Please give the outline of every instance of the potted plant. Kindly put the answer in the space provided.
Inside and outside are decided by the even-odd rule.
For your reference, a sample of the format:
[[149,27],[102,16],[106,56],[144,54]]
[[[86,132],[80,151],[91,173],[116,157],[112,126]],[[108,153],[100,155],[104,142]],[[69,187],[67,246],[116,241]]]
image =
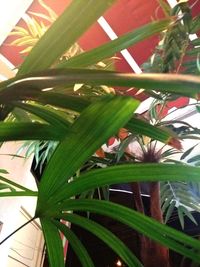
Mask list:
[[[144,88],[150,92],[153,90],[166,93],[196,97],[199,92],[200,78],[193,76],[166,74],[146,74],[138,75],[96,70],[86,68],[135,43],[163,30],[174,22],[170,19],[151,23],[93,50],[74,57],[58,64],[58,59],[97,18],[108,8],[113,1],[99,0],[101,1],[73,0],[70,6],[55,22],[34,47],[19,69],[16,77],[1,83],[0,88],[1,115],[2,121],[0,125],[0,138],[2,142],[12,140],[57,140],[59,143],[45,169],[38,187],[38,192],[34,192],[3,177],[0,181],[9,188],[17,189],[0,193],[0,197],[33,196],[37,197],[37,207],[35,215],[31,220],[39,218],[41,223],[46,243],[49,259],[51,266],[64,266],[64,258],[60,233],[62,231],[73,247],[83,266],[95,266],[86,250],[74,233],[59,221],[62,219],[80,225],[95,234],[113,249],[128,266],[142,266],[142,264],[122,242],[107,229],[88,219],[72,213],[70,211],[87,211],[109,216],[126,224],[151,239],[199,263],[200,257],[196,252],[199,248],[199,241],[194,239],[137,212],[113,203],[92,199],[74,199],[73,197],[94,188],[115,183],[126,182],[178,180],[199,181],[200,168],[190,166],[155,163],[151,164],[125,164],[87,172],[76,179],[72,179],[75,173],[109,137],[115,134],[122,127],[172,145],[176,143],[176,136],[167,131],[151,125],[133,116],[134,111],[139,103],[130,97],[120,96],[102,96],[92,101],[82,97],[58,93],[58,87],[65,87],[66,91],[75,84],[81,84],[135,87]],[[10,122],[4,121],[12,111],[15,106],[40,118],[41,122]],[[50,110],[43,104],[77,112],[73,122],[69,122],[66,110],[66,116],[62,116],[59,110],[54,109]],[[76,17],[81,9],[82,17]],[[50,91],[45,91],[46,88],[54,88]],[[1,244],[6,241],[2,239]]]

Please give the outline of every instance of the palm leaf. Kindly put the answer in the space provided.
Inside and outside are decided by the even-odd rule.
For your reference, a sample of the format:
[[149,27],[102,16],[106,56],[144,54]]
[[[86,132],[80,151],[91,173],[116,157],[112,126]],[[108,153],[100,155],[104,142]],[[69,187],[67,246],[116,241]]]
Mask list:
[[[38,73],[32,74],[29,76],[24,76],[20,78],[12,79],[1,84],[0,91],[1,103],[4,103],[8,101],[12,101],[25,98],[27,95],[27,88],[30,87],[29,95],[40,93],[42,89],[59,86],[70,86],[76,83],[81,83],[93,85],[102,85],[131,87],[144,88],[147,90],[156,90],[165,93],[174,93],[178,95],[189,96],[196,99],[200,91],[199,86],[200,82],[200,78],[196,76],[173,74],[142,74],[122,73],[106,71],[90,70],[65,70],[59,69],[61,70],[49,70]],[[18,94],[15,94],[17,90]]]
[[141,163],[139,164],[126,164],[115,166],[105,168],[91,171],[84,174],[79,177],[81,179],[77,179],[69,183],[64,185],[55,195],[47,200],[44,211],[48,211],[47,210],[48,205],[52,210],[52,205],[70,197],[80,194],[81,192],[88,191],[94,188],[100,187],[106,185],[122,183],[146,181],[177,181],[175,180],[184,181],[199,181],[200,168],[191,166],[170,164]]
[[50,124],[60,129],[64,132],[65,130],[68,131],[69,129],[70,123],[65,119],[58,114],[58,111],[56,114],[56,110],[48,109],[50,108],[40,106],[38,105],[34,105],[17,102],[14,103],[14,106],[20,108],[29,112],[36,115],[37,116]]
[[80,261],[83,267],[95,267],[86,249],[75,234],[65,225],[55,220],[52,221],[55,225],[65,236],[69,242],[73,249]]
[[50,266],[55,267],[63,267],[65,266],[64,261],[64,256],[62,243],[58,229],[51,221],[45,218],[40,218],[40,223],[41,221],[42,228],[44,235],[48,253],[48,257],[50,264]]
[[61,215],[61,218],[77,225],[83,228],[97,236],[100,239],[104,242],[115,251],[118,256],[129,266],[142,267],[142,265],[139,261],[125,245],[111,232],[104,227],[97,223],[93,221],[77,215],[73,214],[65,214]]
[[[5,122],[1,122],[0,125],[0,141],[4,142],[5,141],[27,140],[59,140],[63,137],[63,133],[62,131],[58,131],[57,128],[47,124],[36,123],[16,122],[18,123]],[[64,133],[67,133],[66,129]]]
[[[138,104],[130,98],[124,97],[107,97],[109,98],[104,98],[92,104],[82,112],[80,116],[71,127],[71,134],[68,134],[58,146],[44,173],[41,180],[39,192],[41,199],[47,201],[50,196],[54,195],[55,191],[60,190],[65,183],[90,156],[112,135],[117,131],[117,129],[125,124],[131,116]],[[106,105],[110,109],[105,109]],[[66,158],[66,155],[70,155],[71,156]],[[65,164],[62,163],[64,159]],[[105,133],[102,135],[102,131]]]
[[81,54],[69,59],[69,60],[58,64],[56,67],[63,68],[77,68],[86,67],[97,63],[106,58],[113,56],[115,53],[120,51],[145,39],[149,37],[165,30],[171,21],[168,19],[169,20],[157,21],[153,22],[131,32],[125,34],[112,41],[109,42],[92,50]]
[[[98,19],[111,4],[114,1],[110,0],[75,0],[71,4],[55,22],[43,36],[40,40],[34,47],[29,55],[25,60],[19,69],[18,74],[24,74],[31,71],[36,70],[42,70],[49,67],[70,47],[89,27],[93,23]],[[80,12],[81,10],[81,15],[77,16]]]
[[160,141],[164,143],[169,143],[171,138],[176,136],[165,129],[162,129],[152,125],[145,121],[137,119],[136,117],[133,117],[126,125],[125,127],[131,132],[137,134],[141,134],[152,138]]
[[[192,250],[195,249],[199,250],[200,245],[199,241],[169,227],[165,225],[161,224],[154,220],[135,211],[117,204],[116,204],[101,200],[66,200],[61,204],[57,205],[57,209],[52,214],[55,218],[60,216],[60,211],[71,211],[69,210],[78,211],[84,211],[95,212],[95,213],[108,216],[116,220],[126,224],[141,233],[158,242],[163,245],[168,247],[179,253],[188,257],[195,261],[200,263],[200,256]],[[189,246],[189,248],[186,247]]]

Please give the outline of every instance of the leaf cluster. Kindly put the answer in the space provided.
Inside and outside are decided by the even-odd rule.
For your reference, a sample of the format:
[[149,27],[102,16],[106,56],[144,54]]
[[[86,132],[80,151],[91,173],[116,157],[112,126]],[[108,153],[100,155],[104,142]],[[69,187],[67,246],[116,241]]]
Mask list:
[[[125,207],[106,201],[91,199],[78,198],[80,194],[87,192],[95,188],[123,182],[146,181],[199,181],[200,168],[182,165],[160,164],[125,164],[84,172],[77,179],[73,178],[75,174],[92,156],[99,147],[106,142],[108,138],[116,134],[121,127],[127,127],[130,131],[156,139],[168,144],[174,137],[170,132],[134,117],[133,114],[139,104],[137,100],[124,96],[108,95],[89,100],[83,96],[66,94],[59,92],[59,87],[64,87],[68,93],[70,87],[76,84],[119,86],[144,88],[150,91],[154,90],[167,93],[175,93],[195,97],[199,91],[200,79],[194,76],[153,74],[136,75],[102,70],[90,69],[91,65],[111,56],[116,52],[164,30],[171,23],[171,19],[153,22],[90,51],[75,56],[64,62],[58,63],[59,59],[88,28],[115,1],[107,0],[74,0],[71,4],[42,37],[29,54],[19,69],[15,78],[0,83],[0,103],[5,109],[4,119],[9,117],[11,112],[16,108],[26,113],[33,115],[40,119],[35,121],[26,117],[27,121],[1,121],[0,126],[0,141],[24,140],[49,141],[57,141],[58,143],[54,152],[50,158],[38,185],[37,207],[34,219],[39,217],[43,230],[50,263],[54,267],[64,267],[64,258],[60,231],[64,234],[71,244],[83,267],[95,266],[88,253],[71,229],[60,223],[60,219],[66,220],[85,228],[95,234],[113,249],[128,266],[143,266],[128,248],[115,236],[107,229],[88,219],[76,215],[70,212],[77,211],[92,212],[108,216],[128,225],[142,234],[158,242],[195,261],[200,263],[200,256],[194,251],[199,249],[199,241]],[[27,195],[33,196],[33,192],[25,190]],[[13,196],[13,192],[6,192],[7,196]],[[18,192],[18,195],[24,196],[25,192]],[[69,114],[73,114],[73,119],[69,120]],[[76,15],[81,11],[81,16]]]

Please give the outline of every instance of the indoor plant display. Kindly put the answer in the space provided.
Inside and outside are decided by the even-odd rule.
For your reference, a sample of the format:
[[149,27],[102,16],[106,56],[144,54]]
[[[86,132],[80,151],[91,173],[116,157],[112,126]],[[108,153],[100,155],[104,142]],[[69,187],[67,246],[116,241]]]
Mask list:
[[[0,86],[1,117],[0,134],[0,141],[19,140],[57,140],[59,143],[45,169],[38,187],[38,192],[34,192],[11,182],[5,178],[1,178],[2,183],[18,190],[1,191],[0,196],[34,196],[38,199],[36,212],[33,219],[39,218],[41,223],[45,238],[50,264],[54,267],[64,267],[64,256],[59,231],[63,232],[76,252],[83,266],[95,266],[86,250],[73,232],[58,220],[63,219],[82,226],[104,240],[120,257],[129,266],[143,266],[125,245],[106,229],[90,220],[68,212],[71,211],[87,211],[109,216],[126,224],[148,237],[195,261],[200,263],[200,256],[196,252],[200,247],[200,242],[135,211],[106,201],[91,199],[74,199],[71,198],[91,189],[115,183],[141,181],[186,180],[199,181],[200,169],[196,167],[156,163],[148,164],[124,164],[87,172],[73,180],[73,175],[95,152],[109,137],[117,133],[118,129],[124,126],[131,131],[146,135],[165,143],[173,144],[176,139],[176,135],[151,125],[134,117],[133,114],[139,103],[130,97],[120,96],[105,96],[92,100],[86,98],[57,93],[57,87],[63,86],[70,91],[70,87],[77,83],[82,84],[135,87],[167,93],[196,97],[199,92],[200,78],[193,76],[166,74],[146,74],[138,75],[104,71],[84,69],[112,55],[118,51],[163,30],[174,22],[170,19],[154,22],[91,51],[87,52],[61,63],[55,64],[57,60],[77,39],[114,1],[100,0],[74,0],[71,4],[49,29],[35,46],[22,64],[15,78],[2,82]],[[38,122],[10,122],[4,121],[12,111],[15,106],[38,117]],[[41,104],[47,104],[63,109],[76,111],[77,115],[72,123],[56,109],[50,110]],[[81,9],[82,17],[76,17]],[[54,88],[50,91],[42,91],[47,88]]]

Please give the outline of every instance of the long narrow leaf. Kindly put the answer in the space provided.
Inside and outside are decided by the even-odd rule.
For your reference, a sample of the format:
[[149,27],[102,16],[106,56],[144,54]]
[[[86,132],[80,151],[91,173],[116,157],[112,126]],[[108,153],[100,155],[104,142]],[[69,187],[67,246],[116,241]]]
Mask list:
[[64,234],[66,238],[69,242],[73,249],[80,261],[83,267],[95,267],[86,249],[75,234],[65,225],[55,220],[52,221],[60,231]]
[[8,183],[8,184],[13,186],[19,189],[26,191],[33,192],[33,191],[17,183],[16,183],[13,181],[4,177],[0,176],[0,181],[2,181]]
[[[38,101],[42,103],[54,105],[62,108],[71,109],[76,111],[79,112],[81,111],[91,104],[89,101],[83,98],[76,97],[72,96],[68,96],[60,94],[54,93],[44,93],[46,94],[41,94],[37,97],[37,101]],[[147,136],[165,143],[169,142],[172,137],[172,133],[164,129],[159,128],[152,125],[144,121],[140,120],[135,117],[134,117],[124,126],[130,131],[139,134]],[[26,106],[25,105],[20,103],[21,104],[17,104],[18,107],[23,107],[27,110],[34,111],[29,109],[30,105]],[[48,122],[52,122],[52,118],[50,113],[50,121]],[[43,118],[47,120],[47,118],[42,116]],[[63,123],[65,123],[64,119],[63,121],[62,119]],[[38,116],[40,115],[39,113]],[[173,137],[175,136],[174,134]]]
[[69,210],[78,211],[87,211],[92,212],[106,216],[108,216],[116,220],[128,225],[142,234],[143,234],[163,245],[168,247],[177,252],[195,261],[200,263],[200,255],[193,250],[199,250],[200,246],[200,242],[172,228],[158,222],[140,213],[123,206],[106,201],[92,200],[68,200],[57,206],[57,211],[51,214],[56,217],[57,216],[59,217],[61,211],[71,211]]
[[43,36],[40,40],[34,47],[29,55],[25,60],[19,69],[18,74],[24,74],[31,71],[36,70],[42,70],[47,68],[51,66],[80,36],[95,22],[114,1],[112,0],[74,0],[71,4],[55,22]]
[[133,117],[126,125],[125,127],[130,131],[134,133],[147,136],[160,141],[164,143],[168,143],[172,137],[172,135],[169,131],[161,129],[152,125],[151,125],[147,122],[140,120],[135,117]]
[[119,239],[111,232],[104,227],[97,223],[93,221],[74,214],[64,214],[60,216],[63,219],[80,226],[81,227],[87,230],[95,235],[104,242],[115,251],[118,256],[129,266],[137,267],[141,267],[143,266],[139,261],[132,253],[124,244],[120,239]]
[[3,190],[8,190],[12,192],[15,192],[16,190],[16,189],[9,185],[5,183],[0,183],[0,192]]
[[59,131],[54,127],[50,125],[38,123],[24,123],[18,122],[20,123],[2,122],[4,123],[0,123],[0,141],[6,141],[27,140],[60,140],[63,136],[63,135],[62,131]]
[[194,149],[198,144],[196,144],[190,148],[183,153],[180,159],[180,160],[184,160],[188,155],[189,157],[189,155]]
[[38,196],[38,192],[30,191],[14,191],[12,192],[2,192],[0,193],[0,197],[23,197],[21,196],[30,197],[36,197]]
[[69,130],[70,125],[68,121],[62,117],[58,115],[55,111],[51,111],[47,108],[41,106],[28,104],[18,102],[14,102],[16,103],[13,103],[15,107],[18,107],[31,113],[34,114],[47,122],[52,125],[53,125],[59,129],[64,130],[62,131]]
[[[55,93],[47,93],[49,92],[40,94],[37,98],[37,102],[38,101],[42,103],[54,105],[62,108],[71,109],[75,111],[80,112],[92,103],[82,97],[81,98],[76,96],[69,96],[61,94]],[[139,134],[147,136],[165,143],[169,142],[171,137],[172,137],[172,133],[167,130],[163,129],[153,126],[146,122],[138,119],[134,117],[124,126],[130,131]]]
[[48,199],[49,206],[52,207],[51,203],[55,203],[68,198],[72,196],[80,194],[80,193],[88,190],[106,185],[121,183],[125,183],[137,181],[137,182],[150,181],[199,181],[200,173],[200,168],[191,166],[170,164],[152,163],[149,164],[145,163],[140,163],[138,164],[127,164],[109,167],[88,172],[84,174],[79,177],[80,179],[75,180],[67,184],[61,189],[51,198]]
[[40,220],[42,227],[44,235],[47,248],[49,262],[51,267],[63,267],[65,266],[64,261],[64,255],[62,243],[60,235],[58,230],[56,226],[49,220],[45,218],[41,218]]
[[27,95],[27,88],[32,88],[28,93],[31,96],[31,91],[35,92],[36,91],[40,92],[44,88],[66,85],[73,85],[76,83],[80,83],[94,85],[99,85],[118,86],[142,88],[149,90],[154,90],[162,92],[175,93],[175,94],[197,98],[198,93],[200,93],[200,78],[196,76],[176,74],[150,74],[146,73],[140,74],[122,73],[107,71],[90,70],[68,69],[65,70],[61,69],[49,70],[37,73],[34,73],[29,76],[23,76],[13,80],[7,85],[3,84],[0,89],[0,101],[2,103],[14,100],[23,99]]
[[91,102],[83,97],[73,96],[56,93],[47,92],[43,92],[37,96],[35,100],[41,103],[53,105],[57,107],[73,110],[77,112],[81,112],[82,111],[91,104]]
[[116,133],[118,129],[124,125],[130,118],[138,105],[138,102],[128,97],[106,97],[92,104],[82,112],[80,116],[72,126],[69,133],[58,146],[51,159],[42,177],[39,190],[41,198],[46,202],[56,191],[61,189],[66,182],[89,157],[111,136]]
[[99,62],[104,59],[113,56],[114,54],[139,42],[150,37],[151,36],[161,32],[166,29],[169,24],[170,24],[171,20],[167,20],[155,21],[148,24],[142,27],[131,32],[125,34],[121,36],[116,39],[105,44],[90,51],[81,54],[77,56],[73,57],[66,61],[57,65],[56,67],[63,68],[77,68],[86,67]]
[[[87,100],[76,96],[67,96],[62,94],[54,93],[43,93],[39,95],[38,96],[35,100],[42,103],[54,105],[62,108],[69,109],[73,110],[77,112],[81,112],[82,111],[92,103]],[[163,129],[153,126],[146,122],[136,118],[137,117],[133,117],[125,126],[129,131],[138,134],[145,135],[152,138],[160,141],[164,143],[169,143],[172,137],[177,137],[173,134],[167,130],[162,128]]]

